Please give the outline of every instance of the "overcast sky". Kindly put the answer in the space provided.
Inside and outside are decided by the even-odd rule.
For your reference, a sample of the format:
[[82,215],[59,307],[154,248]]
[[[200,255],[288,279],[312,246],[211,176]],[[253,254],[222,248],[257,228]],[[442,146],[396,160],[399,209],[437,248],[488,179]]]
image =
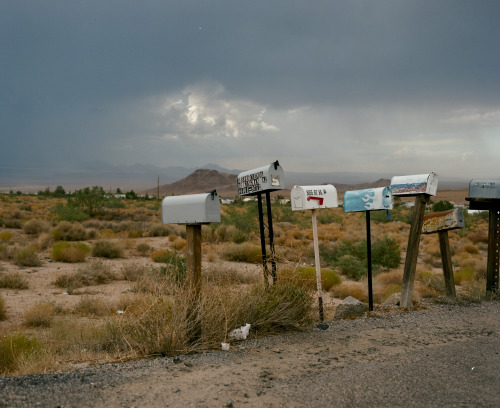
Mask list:
[[296,1],[292,0],[92,0],[78,1],[56,0],[0,0],[0,172],[20,169],[68,171],[83,168],[96,161],[113,165],[141,163],[145,165],[197,167],[211,162],[227,168],[250,169],[279,160],[285,171],[330,172],[369,172],[399,175],[436,172],[443,178],[500,178],[500,1],[492,0],[393,0]]

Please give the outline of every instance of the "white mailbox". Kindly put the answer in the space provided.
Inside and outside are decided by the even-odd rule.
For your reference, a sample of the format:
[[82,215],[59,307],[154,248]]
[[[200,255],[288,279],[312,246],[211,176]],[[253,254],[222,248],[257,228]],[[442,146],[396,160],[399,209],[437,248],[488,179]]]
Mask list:
[[435,196],[437,192],[438,180],[438,176],[433,171],[429,174],[412,175],[402,176],[394,176],[391,180],[391,188],[394,196],[413,196],[422,194],[426,194],[431,196]]
[[331,208],[338,207],[337,189],[331,184],[326,185],[304,186],[294,186],[291,191],[291,205],[293,211],[300,210],[304,210],[324,208]]
[[375,188],[350,191],[346,191],[343,198],[344,212],[372,211],[373,210],[389,210],[393,208],[393,196],[390,187],[382,187],[380,188]]
[[207,224],[213,222],[220,222],[220,202],[215,190],[209,193],[165,197],[162,201],[161,211],[163,224]]
[[246,171],[239,174],[237,178],[237,191],[239,196],[247,196],[256,195],[262,193],[285,189],[284,176],[284,172],[278,162],[278,160],[270,165]]

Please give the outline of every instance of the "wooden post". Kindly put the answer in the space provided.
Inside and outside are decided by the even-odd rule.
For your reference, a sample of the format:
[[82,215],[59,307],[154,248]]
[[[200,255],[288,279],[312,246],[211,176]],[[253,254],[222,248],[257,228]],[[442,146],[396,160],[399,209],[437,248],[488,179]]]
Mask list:
[[488,246],[488,252],[486,284],[486,293],[488,297],[499,290],[499,270],[500,258],[499,254],[500,248],[500,210],[496,209],[489,209],[489,223]]
[[406,258],[405,262],[400,305],[406,308],[410,308],[412,304],[412,295],[414,283],[419,246],[425,210],[425,205],[428,203],[430,195],[425,194],[415,196],[415,204],[412,216],[410,232],[408,241]]
[[320,262],[319,247],[317,226],[316,209],[312,209],[312,215],[313,237],[313,241],[315,261],[316,270],[317,290],[318,300],[319,314],[320,322],[324,322],[324,315],[322,293],[322,288],[321,273]]
[[441,255],[444,278],[446,291],[446,295],[450,297],[454,297],[456,296],[451,255],[449,240],[448,231],[444,230],[442,231],[438,231],[440,250]]
[[201,336],[201,320],[199,315],[201,304],[201,262],[202,258],[201,243],[201,231],[202,227],[198,224],[188,224],[186,227],[186,253],[187,279],[189,295],[189,303],[187,312],[188,330],[188,338],[190,343],[194,343],[200,340]]

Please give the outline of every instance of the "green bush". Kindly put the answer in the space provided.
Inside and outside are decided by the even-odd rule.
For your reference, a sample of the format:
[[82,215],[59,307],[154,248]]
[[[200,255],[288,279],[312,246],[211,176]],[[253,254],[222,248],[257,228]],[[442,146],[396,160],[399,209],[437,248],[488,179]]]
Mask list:
[[[296,270],[290,269],[283,269],[278,272],[278,282],[290,282],[300,287],[310,290],[317,290],[316,273],[316,268],[314,267],[301,267]],[[341,283],[342,281],[335,271],[331,269],[323,268],[321,271],[321,276],[322,290],[328,291],[333,286]]]
[[68,242],[64,241],[60,241],[53,244],[51,256],[53,260],[60,262],[75,263],[80,262],[84,262],[89,255],[91,251],[89,246],[83,243]]
[[100,240],[95,242],[92,248],[92,255],[98,257],[110,258],[110,259],[122,257],[123,253],[123,248],[119,243],[112,241],[104,240]]
[[168,276],[172,278],[177,282],[181,282],[185,281],[187,270],[187,263],[185,258],[179,255],[176,251],[162,250],[157,250],[151,255],[152,259],[156,262],[167,264],[166,266],[162,266],[160,269],[161,274]]
[[64,205],[58,202],[51,210],[51,215],[57,219],[61,221],[76,222],[81,222],[88,219],[89,215],[87,214],[81,209],[75,205],[69,204]]
[[444,200],[445,201],[442,200],[432,204],[432,211],[434,212],[438,212],[450,210],[454,208],[453,204],[451,202]]
[[38,353],[41,349],[39,342],[34,338],[29,337],[22,333],[9,335],[0,339],[0,373],[5,374],[16,369],[21,359]]
[[63,221],[54,228],[51,233],[55,241],[81,241],[87,239],[87,232],[85,228],[81,224],[77,223],[71,223],[67,221]]

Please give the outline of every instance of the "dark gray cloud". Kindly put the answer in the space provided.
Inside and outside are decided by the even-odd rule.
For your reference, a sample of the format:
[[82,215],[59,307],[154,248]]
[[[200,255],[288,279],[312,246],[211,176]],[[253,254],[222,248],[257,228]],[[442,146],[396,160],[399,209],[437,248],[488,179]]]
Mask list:
[[76,168],[95,159],[112,163],[148,163],[158,165],[200,165],[210,161],[235,168],[259,166],[263,161],[279,158],[293,170],[350,171],[362,170],[410,172],[428,169],[451,173],[458,166],[460,175],[498,175],[500,167],[493,158],[500,128],[500,2],[484,0],[470,1],[289,1],[146,1],[98,0],[79,2],[2,1],[0,20],[0,90],[0,132],[3,138],[0,159],[3,167]]

